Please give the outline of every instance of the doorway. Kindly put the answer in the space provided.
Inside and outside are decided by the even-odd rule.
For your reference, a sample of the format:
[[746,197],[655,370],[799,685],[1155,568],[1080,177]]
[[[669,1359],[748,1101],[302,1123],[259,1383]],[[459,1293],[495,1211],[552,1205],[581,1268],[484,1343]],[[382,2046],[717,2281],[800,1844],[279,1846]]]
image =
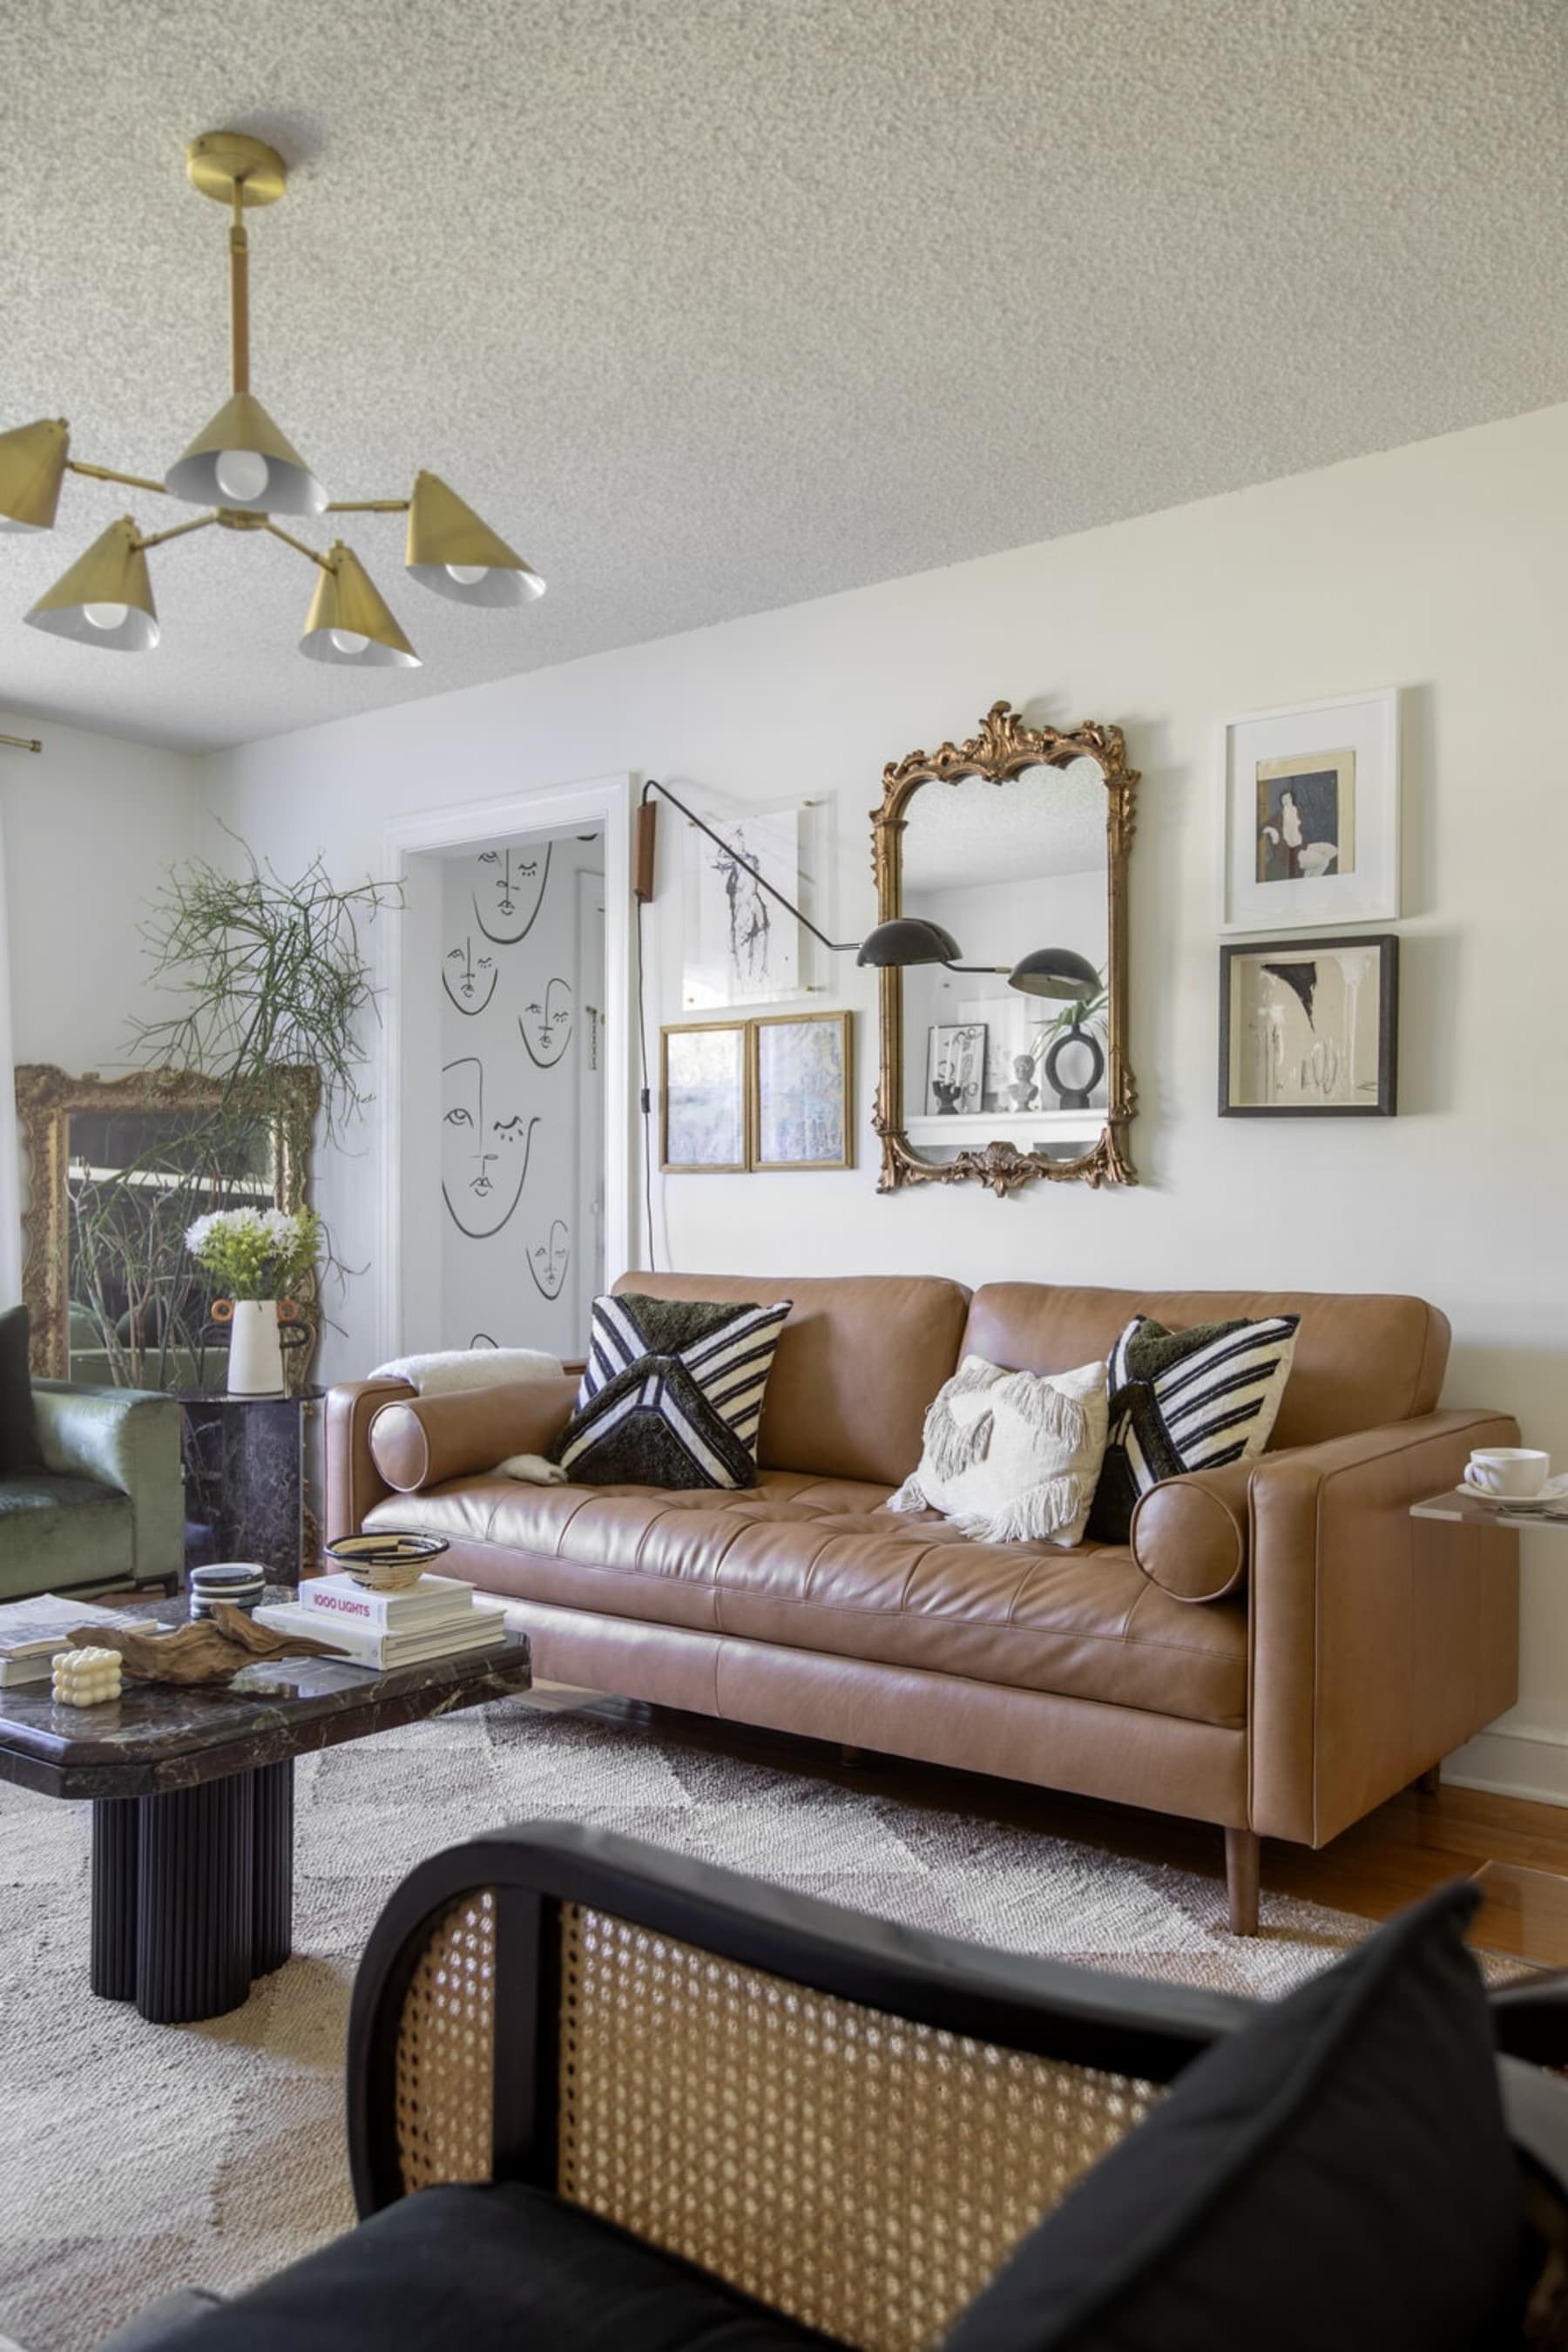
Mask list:
[[405,904],[395,973],[389,975],[388,1234],[395,1238],[384,1283],[388,1354],[489,1346],[537,1348],[572,1360],[585,1353],[592,1301],[626,1265],[627,1116],[626,923],[607,924],[607,908],[626,903],[626,786],[619,781],[389,827],[390,867],[405,880]]

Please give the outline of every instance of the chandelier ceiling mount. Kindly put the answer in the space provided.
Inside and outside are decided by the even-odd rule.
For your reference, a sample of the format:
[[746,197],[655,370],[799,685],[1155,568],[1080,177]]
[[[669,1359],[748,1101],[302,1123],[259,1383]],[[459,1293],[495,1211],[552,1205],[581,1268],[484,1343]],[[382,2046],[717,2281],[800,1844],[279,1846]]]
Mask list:
[[216,526],[237,531],[264,530],[317,566],[320,573],[299,649],[312,660],[361,667],[417,667],[418,656],[358,558],[340,539],[321,553],[275,520],[348,513],[408,515],[405,566],[415,582],[450,601],[487,607],[517,605],[544,594],[543,578],[437,476],[421,469],[407,498],[331,501],[308,464],[250,390],[249,244],[245,212],[276,203],[287,190],[287,165],[274,148],[243,132],[219,130],[190,142],[186,170],[193,187],[229,210],[230,395],[159,481],[73,458],[65,419],[41,419],[0,436],[0,531],[28,532],[52,529],[67,472],[205,508],[192,520],[145,534],[130,514],[111,524],[26,614],[29,625],[75,643],[132,652],[155,647],[160,633],[146,554],[169,541]]

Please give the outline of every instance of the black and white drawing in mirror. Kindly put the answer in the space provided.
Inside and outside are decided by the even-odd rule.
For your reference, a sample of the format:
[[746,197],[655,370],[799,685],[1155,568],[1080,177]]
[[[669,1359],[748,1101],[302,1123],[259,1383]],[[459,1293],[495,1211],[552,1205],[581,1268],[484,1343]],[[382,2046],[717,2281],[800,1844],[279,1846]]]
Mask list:
[[679,817],[683,841],[683,1007],[692,1013],[788,998],[806,992],[816,976],[815,943],[784,905],[761,885],[764,882],[824,928],[825,891],[822,871],[825,801],[808,800],[752,811],[721,811],[693,796],[693,805],[723,838],[721,845]]

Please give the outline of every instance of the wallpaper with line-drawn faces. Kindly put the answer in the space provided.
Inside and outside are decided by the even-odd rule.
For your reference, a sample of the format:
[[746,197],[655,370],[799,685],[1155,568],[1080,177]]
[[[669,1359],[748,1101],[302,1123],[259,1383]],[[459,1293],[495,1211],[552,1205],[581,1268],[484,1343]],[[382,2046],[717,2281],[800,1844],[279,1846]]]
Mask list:
[[585,1307],[597,1284],[599,1247],[603,932],[602,840],[594,835],[502,842],[446,859],[438,975],[442,1046],[441,1151],[442,1345],[468,1347],[476,1332],[499,1346],[536,1346],[569,1358],[586,1345]]

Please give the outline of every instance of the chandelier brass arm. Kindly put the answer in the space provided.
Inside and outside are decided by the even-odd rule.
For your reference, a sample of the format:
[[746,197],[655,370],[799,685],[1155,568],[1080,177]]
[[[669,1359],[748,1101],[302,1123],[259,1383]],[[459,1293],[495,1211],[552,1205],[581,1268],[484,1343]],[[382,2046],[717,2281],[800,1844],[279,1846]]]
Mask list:
[[34,753],[42,753],[43,744],[40,739],[26,739],[6,734],[0,734],[0,746],[14,748]]
[[67,457],[64,461],[65,470],[88,478],[145,490],[163,496],[169,495],[164,483]]
[[261,527],[273,536],[318,566],[323,569],[331,569],[330,560],[268,519],[263,520]]
[[452,602],[497,608],[542,596],[544,579],[437,476],[421,469],[407,498],[331,502],[310,467],[251,391],[249,249],[245,212],[279,200],[287,186],[287,166],[275,149],[244,132],[223,131],[202,135],[187,150],[187,176],[198,192],[227,206],[230,395],[160,481],[72,458],[67,421],[49,417],[0,435],[0,532],[52,530],[66,472],[188,502],[207,509],[198,519],[144,535],[130,515],[112,524],[25,616],[30,625],[72,642],[126,651],[150,650],[160,635],[145,552],[216,524],[232,530],[265,529],[311,562],[321,573],[299,649],[311,659],[363,667],[417,667],[419,658],[353,551],[340,540],[323,555],[280,527],[274,518],[342,513],[401,513],[408,516],[405,566],[416,582]]

